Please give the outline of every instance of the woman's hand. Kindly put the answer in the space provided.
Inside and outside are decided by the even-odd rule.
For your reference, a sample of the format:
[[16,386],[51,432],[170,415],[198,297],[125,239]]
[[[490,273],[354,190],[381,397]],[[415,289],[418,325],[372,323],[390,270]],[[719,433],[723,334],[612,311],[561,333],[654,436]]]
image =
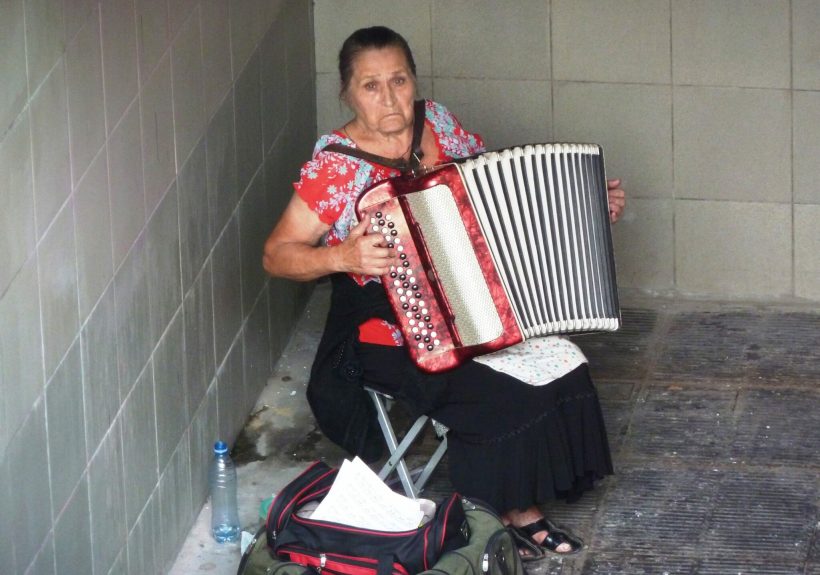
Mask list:
[[609,179],[607,182],[610,222],[615,223],[620,217],[625,207],[626,201],[625,191],[620,188],[621,183],[621,179]]
[[395,250],[387,247],[382,236],[378,234],[366,234],[369,224],[369,217],[365,214],[361,221],[350,231],[348,237],[339,245],[335,248],[338,254],[337,259],[339,271],[344,271],[357,274],[379,276],[388,273],[391,266],[396,265],[396,257]]

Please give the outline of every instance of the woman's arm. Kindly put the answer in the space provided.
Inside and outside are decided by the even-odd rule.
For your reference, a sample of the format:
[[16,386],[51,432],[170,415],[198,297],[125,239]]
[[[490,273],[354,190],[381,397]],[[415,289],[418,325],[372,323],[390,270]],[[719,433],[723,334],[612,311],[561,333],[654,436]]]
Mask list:
[[395,262],[394,250],[384,247],[381,235],[366,235],[367,218],[355,226],[341,244],[330,247],[319,245],[320,240],[330,227],[319,218],[298,195],[294,194],[279,221],[265,243],[263,259],[263,267],[270,276],[282,277],[299,281],[308,281],[336,272],[345,272],[376,276],[385,274]]

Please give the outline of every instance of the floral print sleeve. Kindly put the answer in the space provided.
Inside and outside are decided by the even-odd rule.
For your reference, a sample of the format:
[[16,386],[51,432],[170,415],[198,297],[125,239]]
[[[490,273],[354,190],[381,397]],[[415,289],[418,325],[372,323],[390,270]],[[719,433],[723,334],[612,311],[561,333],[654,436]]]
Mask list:
[[442,162],[470,156],[485,151],[485,146],[482,138],[477,134],[470,133],[463,128],[457,118],[444,106],[428,99],[427,103],[426,116],[428,123],[436,134]]
[[321,137],[315,146],[312,159],[301,167],[299,182],[294,183],[295,191],[317,215],[321,221],[331,226],[325,240],[326,245],[336,245],[342,242],[357,222],[354,214],[355,201],[359,194],[371,185],[393,175],[399,175],[394,171],[344,154],[322,151],[330,143],[339,143],[350,146],[354,145],[352,141],[340,135],[334,133]]

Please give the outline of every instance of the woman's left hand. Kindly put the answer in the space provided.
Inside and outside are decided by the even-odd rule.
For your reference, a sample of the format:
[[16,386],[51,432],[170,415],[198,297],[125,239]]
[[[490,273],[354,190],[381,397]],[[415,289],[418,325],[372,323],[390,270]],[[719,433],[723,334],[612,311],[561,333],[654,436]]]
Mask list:
[[610,220],[613,224],[619,219],[625,207],[626,199],[625,191],[620,188],[621,183],[621,179],[609,179],[607,182],[609,209]]

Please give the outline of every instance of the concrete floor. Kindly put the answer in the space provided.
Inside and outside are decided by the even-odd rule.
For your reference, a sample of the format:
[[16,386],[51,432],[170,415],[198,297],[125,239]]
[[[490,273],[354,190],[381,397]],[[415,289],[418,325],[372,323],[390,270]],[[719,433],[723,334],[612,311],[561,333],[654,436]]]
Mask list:
[[[623,296],[623,329],[613,334],[583,336],[577,340],[589,358],[607,423],[617,473],[573,505],[553,504],[544,509],[557,523],[569,526],[587,542],[587,551],[573,558],[548,560],[528,567],[529,574],[787,574],[820,575],[820,331],[820,311],[814,306],[675,301]],[[259,502],[288,482],[311,461],[320,458],[337,465],[345,455],[316,432],[304,398],[306,379],[325,315],[329,286],[320,285],[234,450],[239,465],[240,517],[248,532],[259,526]],[[209,506],[204,507],[173,568],[171,574],[211,573],[217,575],[235,574],[239,561],[239,546],[218,546],[208,535]],[[431,498],[450,489],[444,468],[439,469],[425,495]],[[432,449],[435,440],[431,438],[420,449]]]

